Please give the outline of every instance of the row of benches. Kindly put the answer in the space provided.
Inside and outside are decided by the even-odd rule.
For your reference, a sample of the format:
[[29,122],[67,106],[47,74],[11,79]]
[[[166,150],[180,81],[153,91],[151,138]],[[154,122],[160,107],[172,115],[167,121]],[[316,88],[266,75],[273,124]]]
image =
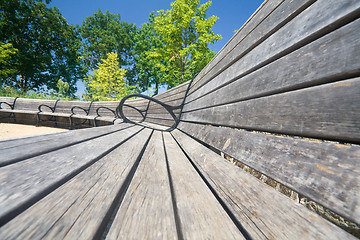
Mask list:
[[92,127],[112,124],[120,120],[116,113],[116,109],[119,103],[118,101],[99,102],[79,101],[46,100],[5,97],[0,97],[0,117],[2,122],[11,122],[37,125],[35,126],[43,125],[74,129],[75,128]]

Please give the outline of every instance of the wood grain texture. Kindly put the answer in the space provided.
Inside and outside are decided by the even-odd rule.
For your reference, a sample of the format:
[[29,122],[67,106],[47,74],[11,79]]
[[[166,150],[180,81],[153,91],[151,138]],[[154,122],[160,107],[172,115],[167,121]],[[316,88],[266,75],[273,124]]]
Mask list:
[[144,130],[102,158],[87,169],[76,176],[57,189],[2,227],[0,233],[0,239],[28,239],[93,239],[96,233],[101,227],[102,222],[106,221],[108,212],[113,210],[118,195],[125,194],[120,192],[126,183],[126,179],[134,165],[146,141],[150,135],[151,130],[145,129]]
[[151,138],[132,181],[122,203],[107,235],[107,239],[177,239],[177,235],[176,226],[171,196],[169,179],[167,173],[166,163],[161,132],[156,131]]
[[219,79],[224,85],[238,78],[246,75],[280,58],[285,56],[295,50],[327,34],[337,27],[345,24],[347,19],[352,19],[360,14],[360,2],[355,0],[346,0],[342,1],[332,0],[319,0],[303,11],[283,27],[269,37],[243,57],[229,67],[211,81],[207,83],[207,87],[202,87],[197,91],[196,95],[190,94],[186,100],[188,102],[197,97],[209,92],[209,90],[218,87]]
[[145,122],[152,124],[156,124],[169,127],[173,125],[175,122],[176,121],[172,120],[157,118],[152,118],[148,117],[150,118],[146,118]]
[[[280,1],[270,3],[272,4],[267,3],[264,7],[263,11],[267,10],[268,15],[266,16],[262,15],[261,21],[259,21],[257,26],[249,31],[240,32],[237,37],[233,41],[234,43],[231,50],[226,51],[226,54],[222,54],[222,58],[218,60],[212,69],[206,73],[203,78],[199,82],[198,86],[193,88],[192,92],[203,85],[230,66],[235,61],[245,56],[249,52],[290,21],[306,8],[314,2],[314,0],[291,0],[289,1]],[[270,8],[273,11],[269,12]],[[256,16],[258,19],[260,16]]]
[[[360,75],[360,51],[358,39],[360,38],[360,19],[359,19],[309,44],[266,66],[206,95],[200,96],[195,100],[185,105],[184,111],[190,111],[200,107],[200,108],[229,103],[271,94],[284,92],[293,89],[297,89],[329,82],[336,80],[342,79],[346,76],[353,75]],[[219,86],[223,84],[223,79],[217,79],[218,83],[213,83]],[[212,91],[206,86],[204,86],[204,91]]]
[[358,110],[360,106],[360,77],[348,80],[314,87],[256,99],[201,110],[192,112],[183,112],[181,120],[188,121],[219,125],[231,126],[240,128],[281,133],[302,136],[349,142],[360,143],[360,113]]
[[304,196],[330,209],[338,214],[359,224],[360,214],[360,208],[358,200],[360,197],[360,146],[356,145],[348,145],[289,137],[284,137],[268,134],[239,130],[223,127],[217,127],[186,123],[180,123],[179,128],[197,139],[204,142],[262,173],[289,187]]
[[173,96],[178,94],[180,93],[185,94],[186,91],[190,82],[191,81],[187,81],[187,82],[181,84],[168,90],[164,92],[154,96],[154,98],[159,99],[157,100],[163,101],[170,98],[170,99],[174,97]]
[[120,131],[133,125],[127,124],[115,125],[117,126],[102,127],[86,130],[77,130],[61,133],[50,134],[20,139],[5,141],[0,141],[0,155],[5,157],[0,158],[0,166],[4,166],[10,164],[23,160],[46,153],[70,146],[99,137],[115,132]]
[[24,210],[49,193],[95,162],[121,144],[125,140],[139,131],[142,128],[137,126],[117,134],[117,132],[72,146],[60,149],[54,152],[48,153],[22,161],[18,164],[13,164],[0,168],[0,225],[2,225],[18,214],[18,212]]
[[163,133],[167,157],[171,176],[181,228],[184,239],[244,239],[241,233],[203,181],[169,133]]
[[154,113],[148,113],[147,116],[147,118],[155,118],[164,119],[173,120],[172,116],[168,113],[158,113],[152,114]]
[[173,130],[172,134],[192,160],[209,183],[247,231],[252,238],[257,239],[296,239],[300,237],[306,239],[357,239],[339,228],[324,220],[314,213],[283,195],[254,177],[235,166],[199,143],[177,130]]
[[265,20],[268,19],[271,14],[280,4],[284,2],[284,0],[272,0],[268,1],[265,1],[259,8],[241,28],[235,34],[218,53],[205,67],[197,76],[194,80],[190,90],[190,93],[200,87],[208,81],[203,78],[214,68],[218,66],[222,59],[227,57],[240,42],[256,29],[259,24]]

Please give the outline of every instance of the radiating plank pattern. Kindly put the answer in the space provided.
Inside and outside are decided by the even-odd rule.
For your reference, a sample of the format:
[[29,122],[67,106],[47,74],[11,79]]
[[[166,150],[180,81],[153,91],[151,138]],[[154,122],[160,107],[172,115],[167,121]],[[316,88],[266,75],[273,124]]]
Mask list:
[[323,239],[344,239],[353,237],[346,233],[341,231],[336,227],[323,220],[317,215],[281,194],[274,189],[267,186],[259,180],[233,165],[215,153],[179,131],[175,129],[172,133],[181,146],[188,155],[212,188],[218,193],[220,197],[253,239],[294,239],[299,238],[310,239],[314,238]]
[[[264,2],[245,24],[193,81],[185,83],[154,97],[171,106],[186,104],[173,112],[182,119],[176,129],[168,132],[175,121],[163,106],[143,98],[127,100],[124,107],[125,116],[139,124],[125,123],[53,134],[0,141],[0,239],[300,239],[357,239],[352,235],[301,205],[220,156],[221,152],[313,201],[359,226],[360,212],[360,110],[360,2],[356,0],[269,0]],[[77,108],[76,113],[69,113],[71,102],[59,101],[57,118],[67,120],[71,114],[76,124],[88,119],[96,127],[99,103],[84,102],[82,107],[88,106],[89,112]],[[111,121],[113,112],[103,107],[102,112],[104,122]],[[105,106],[114,111],[117,102],[110,102]],[[0,110],[0,117],[9,114],[9,109]],[[13,101],[14,99],[1,97],[0,101]],[[51,113],[42,113],[43,118]]]
[[357,201],[360,197],[360,146],[356,145],[348,145],[297,138],[252,132],[224,127],[217,127],[202,125],[198,125],[187,123],[180,123],[179,129],[191,130],[191,136],[214,147],[219,151],[231,156],[254,169],[266,175],[312,199],[316,199],[317,202],[338,213],[359,223],[360,215],[360,208]]
[[360,2],[353,0],[335,1],[320,0],[314,1],[308,0],[290,1],[266,1],[193,81],[186,99],[178,128],[183,132],[210,147],[224,153],[251,168],[273,179],[341,216],[359,225],[360,216],[359,200],[360,184],[360,148],[360,41]]
[[[282,239],[303,235],[310,239],[353,238],[349,234],[329,223],[272,189],[266,187],[259,181],[226,161],[177,129],[171,134],[142,128],[138,126],[127,127],[119,125],[116,132],[113,126],[97,128],[103,130],[87,140],[89,129],[70,131],[74,135],[84,135],[84,141],[43,154],[25,159],[0,168],[1,188],[0,239],[39,239],[96,239],[100,238],[113,239],[133,239],[146,238],[175,239],[179,238],[188,239],[262,239],[271,238]],[[31,137],[9,141],[15,149],[15,142],[30,144]],[[60,134],[46,135],[47,140],[51,141],[50,137],[59,138]],[[98,143],[107,141],[106,146]],[[281,213],[270,217],[274,212]],[[309,220],[313,227],[308,228]],[[277,226],[282,222],[282,227]]]

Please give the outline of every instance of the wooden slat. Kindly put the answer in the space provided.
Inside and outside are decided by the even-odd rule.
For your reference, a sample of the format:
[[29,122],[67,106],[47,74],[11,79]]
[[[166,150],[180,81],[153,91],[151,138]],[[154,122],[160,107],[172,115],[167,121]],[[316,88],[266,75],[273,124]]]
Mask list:
[[341,215],[359,224],[360,214],[360,207],[358,201],[360,198],[360,146],[356,145],[347,145],[295,138],[291,137],[283,137],[279,136],[233,129],[224,127],[217,127],[186,123],[180,123],[179,128],[197,139],[204,142],[262,173],[295,190],[308,198],[313,200]]
[[0,159],[0,167],[20,161],[26,159],[43,154],[63,148],[71,146],[77,144],[109,134],[113,133],[132,126],[133,125],[127,124],[115,125],[117,126],[102,127],[86,130],[78,130],[52,134],[43,135],[39,136],[20,139],[5,141],[0,141],[0,152],[2,156],[7,156]]
[[166,112],[164,113],[155,113],[157,114],[149,113],[147,114],[147,118],[157,118],[162,119],[173,120],[172,116],[168,113]]
[[238,78],[246,75],[268,64],[317,39],[342,26],[348,22],[354,20],[360,16],[360,1],[346,0],[341,1],[335,0],[318,0],[313,4],[302,12],[283,27],[276,32],[243,57],[233,64],[207,84],[194,93],[189,95],[186,101],[188,102],[218,87],[220,82],[224,85]]
[[323,219],[314,213],[292,200],[281,194],[274,189],[265,185],[264,183],[227,161],[197,142],[175,129],[172,134],[197,167],[203,176],[207,179],[208,183],[216,192],[230,210],[253,239],[297,239],[301,236],[302,239],[357,239],[339,228]]
[[[30,99],[18,98],[15,103],[15,107],[14,110],[21,110],[27,112],[38,112],[38,106],[42,104],[45,104],[50,106],[53,107],[56,101],[54,100],[48,100],[34,99]],[[47,110],[48,112],[48,109]]]
[[178,94],[178,93],[186,91],[187,87],[188,87],[189,81],[186,82],[181,84],[166,91],[162,93],[155,96],[153,97],[155,98],[161,101],[162,101],[167,98],[172,96],[173,95]]
[[49,193],[95,162],[118,146],[124,141],[139,131],[142,128],[137,126],[118,133],[114,133],[75,145],[57,150],[57,151],[44,154],[22,161],[18,164],[13,164],[0,168],[0,226],[4,224],[19,213],[24,210]]
[[152,123],[164,126],[168,126],[168,127],[172,126],[175,122],[174,120],[170,120],[157,118],[146,118],[145,122]]
[[215,58],[216,62],[216,65],[204,75],[203,79],[200,80],[198,85],[192,89],[192,93],[196,89],[203,85],[230,66],[232,62],[236,61],[245,55],[250,51],[257,46],[272,34],[282,27],[299,14],[303,10],[314,2],[314,0],[294,0],[290,1],[275,1],[269,2],[259,11],[266,11],[267,15],[263,14],[261,15],[257,14],[252,20],[256,23],[249,22],[254,28],[249,27],[240,31],[232,41],[231,48],[228,46],[224,53],[220,52],[221,57]]
[[51,193],[1,228],[0,235],[0,239],[66,239],[93,239],[96,234],[105,232],[105,226],[116,206],[117,202],[124,192],[127,181],[142,149],[152,130],[145,129],[107,155]]
[[[360,49],[358,39],[360,39],[360,19],[359,19],[323,37],[260,69],[206,95],[201,96],[195,101],[185,105],[184,111],[190,111],[195,109],[228,103],[286,91],[293,89],[302,88],[342,79],[347,76],[352,75],[360,75]],[[223,84],[223,78],[220,82],[215,83],[219,86]],[[211,90],[204,86],[204,91]]]
[[358,110],[360,107],[360,78],[353,79],[285,93],[236,103],[192,112],[183,113],[182,120],[196,122],[200,122],[209,124],[222,125],[255,130],[282,133],[294,135],[358,143],[360,142],[360,113]]
[[158,95],[154,96],[154,98],[159,100],[163,102],[165,102],[174,99],[180,98],[184,96],[185,94],[189,83],[186,84],[188,85],[182,85],[184,86],[180,89],[177,89],[177,91],[171,91],[172,89],[169,90],[163,93],[165,95]]
[[141,126],[157,130],[165,131],[165,130],[169,129],[169,126],[161,125],[155,123],[147,122],[146,121],[141,123],[140,122],[140,126]]
[[132,181],[122,203],[107,235],[107,239],[177,239],[177,233],[170,188],[162,139],[159,131],[154,133],[147,147]]
[[[169,113],[164,107],[160,106],[161,107],[155,107],[157,108],[154,107],[150,109],[149,108],[148,115],[166,114],[170,114]],[[175,110],[173,111],[176,116],[178,116],[180,113],[180,109]]]
[[[238,44],[245,38],[250,34],[257,34],[254,31],[261,22],[266,21],[274,10],[279,7],[279,5],[285,0],[268,0],[270,1],[265,1],[243,26],[240,29],[226,44],[219,52],[205,67],[197,76],[194,80],[191,86],[190,92],[192,92],[203,85],[203,84],[207,82],[204,78],[214,67],[218,67],[218,63],[222,61],[222,59],[229,55]],[[268,22],[276,22],[276,19]]]
[[179,217],[182,235],[184,239],[244,239],[244,237],[208,188],[186,157],[169,133],[163,133],[166,151],[173,189],[176,201],[177,213]]

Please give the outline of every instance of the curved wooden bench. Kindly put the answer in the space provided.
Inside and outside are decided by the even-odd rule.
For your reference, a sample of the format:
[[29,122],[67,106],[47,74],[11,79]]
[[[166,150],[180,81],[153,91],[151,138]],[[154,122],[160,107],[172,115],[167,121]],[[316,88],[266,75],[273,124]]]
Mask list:
[[[118,108],[132,122],[33,137],[0,141],[0,174],[0,239],[54,238],[63,239],[308,239],[355,239],[359,238],[360,144],[360,62],[359,55],[360,2],[351,0],[285,1],[270,0],[265,2],[193,81],[154,97],[163,103],[174,106],[185,103],[174,115],[180,120],[175,129],[171,129],[175,118],[153,98],[124,100]],[[336,219],[325,218],[300,204],[310,204]]]

